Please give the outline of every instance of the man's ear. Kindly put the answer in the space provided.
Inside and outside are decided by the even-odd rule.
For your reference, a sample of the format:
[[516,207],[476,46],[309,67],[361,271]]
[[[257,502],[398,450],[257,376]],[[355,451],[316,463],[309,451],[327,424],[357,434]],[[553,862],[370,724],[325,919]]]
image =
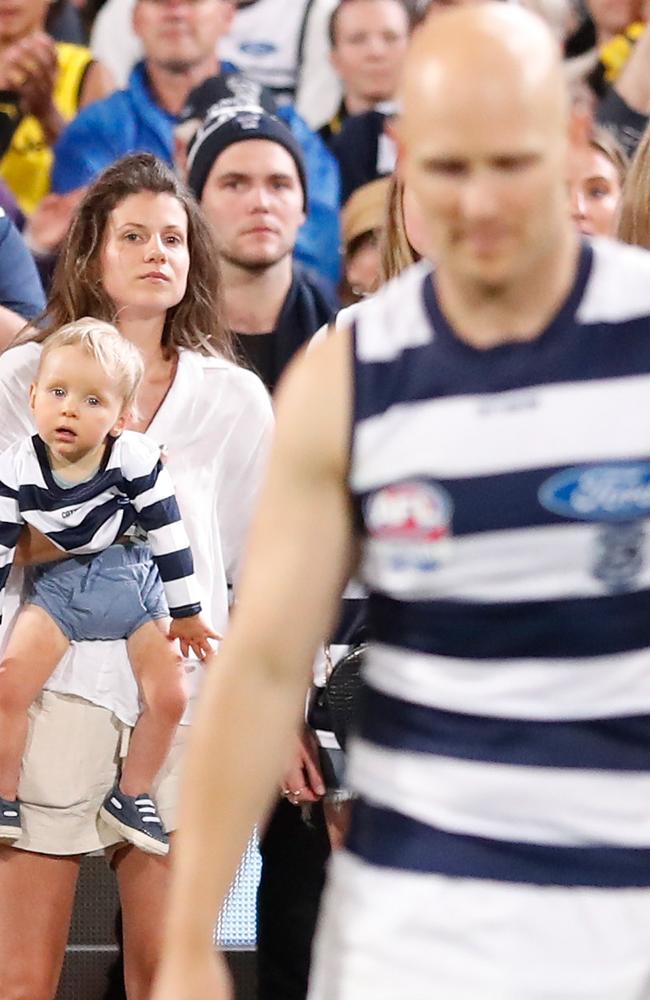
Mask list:
[[225,34],[229,33],[231,29],[237,9],[238,5],[234,0],[226,0],[222,22]]
[[131,15],[131,25],[134,33],[138,38],[142,38],[140,26],[140,18],[139,14],[140,10],[140,6],[137,0],[133,7]]

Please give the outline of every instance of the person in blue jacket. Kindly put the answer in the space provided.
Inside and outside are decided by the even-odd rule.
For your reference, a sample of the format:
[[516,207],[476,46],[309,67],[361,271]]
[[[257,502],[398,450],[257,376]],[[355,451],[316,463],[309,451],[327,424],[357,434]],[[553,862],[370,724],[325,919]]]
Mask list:
[[8,345],[26,322],[34,318],[44,309],[45,301],[40,279],[33,260],[19,232],[4,210],[0,207],[0,352]]
[[[134,27],[143,44],[146,58],[133,68],[126,89],[85,108],[65,130],[55,146],[52,191],[58,196],[86,187],[102,169],[129,152],[147,151],[172,164],[174,148],[174,130],[190,91],[209,77],[219,77],[224,88],[237,97],[241,88],[261,87],[237,74],[233,65],[218,62],[214,53],[219,39],[228,29],[232,15],[231,4],[215,0],[201,0],[200,4],[177,5],[172,1],[137,0],[134,11]],[[333,282],[337,280],[340,266],[339,243],[339,181],[336,161],[319,137],[311,131],[293,108],[285,107],[276,111],[289,126],[302,147],[311,194],[307,220],[300,233],[296,249],[296,259]],[[193,45],[181,59],[170,32],[159,29],[173,17],[186,19]],[[68,225],[62,217],[62,235]]]

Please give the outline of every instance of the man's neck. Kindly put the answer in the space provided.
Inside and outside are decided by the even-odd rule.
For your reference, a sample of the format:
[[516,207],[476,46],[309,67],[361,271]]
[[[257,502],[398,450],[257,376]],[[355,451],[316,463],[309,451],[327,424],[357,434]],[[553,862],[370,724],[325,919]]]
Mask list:
[[347,114],[351,116],[361,114],[373,110],[378,103],[382,103],[382,100],[372,100],[359,94],[355,94],[348,92],[343,96],[343,103]]
[[566,299],[575,281],[580,244],[577,235],[571,227],[566,230],[553,246],[548,254],[537,262],[528,275],[519,276],[508,286],[500,290],[482,288],[474,282],[463,282],[440,267],[435,275],[437,293],[443,313],[461,340],[478,349],[488,349],[510,343],[533,341],[543,332]]
[[250,270],[225,259],[221,260],[223,280],[226,321],[231,330],[244,334],[267,333],[275,329],[293,278],[293,267],[291,255],[287,255],[283,259],[263,270]]
[[180,71],[174,70],[162,65],[147,61],[146,68],[149,83],[158,105],[171,115],[179,115],[185,104],[187,97],[191,91],[209,77],[218,75],[220,71],[220,65],[215,55],[197,64]]

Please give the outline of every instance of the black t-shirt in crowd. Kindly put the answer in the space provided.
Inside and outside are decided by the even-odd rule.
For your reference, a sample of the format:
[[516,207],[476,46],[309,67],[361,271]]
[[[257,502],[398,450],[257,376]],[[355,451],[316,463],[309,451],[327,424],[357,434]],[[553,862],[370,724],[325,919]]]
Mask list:
[[235,343],[237,352],[245,366],[256,373],[270,390],[274,385],[276,376],[275,349],[275,336],[274,332],[255,334],[246,334],[234,332]]
[[236,344],[242,361],[259,375],[269,391],[273,392],[282,372],[295,353],[307,342],[320,327],[329,322],[337,310],[337,303],[333,300],[321,279],[307,271],[298,264],[294,262],[292,282],[282,308],[274,331],[254,334],[234,333]]

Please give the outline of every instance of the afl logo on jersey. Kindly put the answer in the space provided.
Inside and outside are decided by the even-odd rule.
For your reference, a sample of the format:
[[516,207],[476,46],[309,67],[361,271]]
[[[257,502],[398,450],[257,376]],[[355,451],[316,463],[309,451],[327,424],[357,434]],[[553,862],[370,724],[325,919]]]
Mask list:
[[436,569],[447,555],[452,513],[451,499],[445,490],[436,484],[413,481],[406,481],[384,487],[368,497],[365,504],[365,522],[369,536],[375,547],[380,547],[386,560],[395,568],[429,570]]

